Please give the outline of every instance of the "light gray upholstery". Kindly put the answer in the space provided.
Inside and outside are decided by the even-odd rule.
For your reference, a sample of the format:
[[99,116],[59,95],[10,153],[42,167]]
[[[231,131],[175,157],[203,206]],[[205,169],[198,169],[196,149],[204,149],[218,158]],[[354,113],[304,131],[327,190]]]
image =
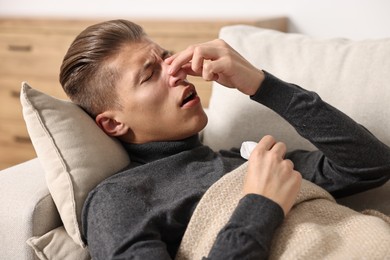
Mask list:
[[27,245],[26,240],[33,236],[39,236],[61,225],[61,221],[50,194],[47,187],[43,170],[37,158],[0,171],[0,234],[0,259],[16,259],[20,260],[29,259],[34,259],[33,250]]

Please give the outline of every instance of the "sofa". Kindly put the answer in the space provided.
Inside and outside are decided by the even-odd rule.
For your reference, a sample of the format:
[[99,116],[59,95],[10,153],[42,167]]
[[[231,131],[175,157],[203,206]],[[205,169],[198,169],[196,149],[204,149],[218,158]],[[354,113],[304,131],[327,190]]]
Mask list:
[[[71,102],[57,99],[36,90],[26,82],[22,82],[21,103],[28,131],[37,154],[37,158],[0,171],[0,205],[2,209],[0,216],[0,259],[89,259],[88,250],[80,235],[80,216],[83,203],[89,191],[104,179],[114,174],[131,162],[119,143],[102,132],[85,112]],[[283,80],[295,83],[307,89],[317,92],[325,101],[338,108],[364,126],[379,138],[386,145],[390,146],[390,72],[390,39],[371,39],[356,41],[341,38],[321,39],[299,34],[285,33],[244,25],[222,27],[220,34],[222,38],[256,66],[270,72]],[[274,112],[258,104],[234,89],[227,89],[214,82],[208,110],[209,123],[201,134],[202,141],[215,150],[239,147],[243,141],[256,141],[268,133],[286,143],[288,149],[316,149],[310,143],[298,135],[295,130]],[[370,209],[390,216],[390,181],[380,187],[347,197],[338,199],[338,203],[359,212]]]

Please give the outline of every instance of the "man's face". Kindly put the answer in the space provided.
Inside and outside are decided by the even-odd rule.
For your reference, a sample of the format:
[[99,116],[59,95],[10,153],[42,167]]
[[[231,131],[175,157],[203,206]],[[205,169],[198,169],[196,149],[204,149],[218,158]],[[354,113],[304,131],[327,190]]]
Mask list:
[[163,60],[169,56],[168,52],[149,39],[145,38],[137,43],[133,43],[123,47],[119,54],[110,65],[115,67],[120,73],[120,78],[116,85],[116,89],[122,109],[116,112],[116,121],[123,123],[129,128],[128,133],[121,137],[124,141],[134,143],[144,143],[152,141],[164,141],[179,140],[190,136],[197,133],[204,128],[207,123],[207,117],[203,110],[200,100],[196,93],[195,86],[186,80],[186,75],[182,69],[174,75],[168,75],[169,66]]

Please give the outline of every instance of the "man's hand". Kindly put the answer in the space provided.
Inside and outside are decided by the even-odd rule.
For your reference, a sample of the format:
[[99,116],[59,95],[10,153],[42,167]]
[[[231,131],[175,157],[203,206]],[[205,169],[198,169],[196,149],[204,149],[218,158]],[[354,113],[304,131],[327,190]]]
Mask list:
[[256,68],[245,59],[225,42],[222,40],[218,39],[208,42],[190,46],[186,49],[166,59],[165,62],[170,65],[169,73],[174,76],[181,68],[185,70],[187,74],[194,76],[198,76],[208,81],[215,81],[229,88],[236,88],[245,94],[250,95],[255,94],[264,78],[264,72]]
[[247,172],[244,183],[243,191],[245,195],[252,193],[259,194],[272,200],[281,206],[285,215],[289,212],[293,205],[299,192],[302,178],[301,174],[293,169],[294,165],[290,160],[284,159],[286,148],[285,144],[281,142],[276,142],[272,136],[265,136],[259,142],[252,152],[249,158],[248,172]]

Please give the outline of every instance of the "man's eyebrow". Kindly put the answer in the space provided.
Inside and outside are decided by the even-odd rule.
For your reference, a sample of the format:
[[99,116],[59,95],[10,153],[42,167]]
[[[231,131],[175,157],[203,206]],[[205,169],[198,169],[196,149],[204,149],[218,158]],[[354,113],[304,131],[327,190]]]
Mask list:
[[162,55],[161,53],[161,57],[163,60],[167,58],[172,55],[172,52],[167,50],[163,50]]

